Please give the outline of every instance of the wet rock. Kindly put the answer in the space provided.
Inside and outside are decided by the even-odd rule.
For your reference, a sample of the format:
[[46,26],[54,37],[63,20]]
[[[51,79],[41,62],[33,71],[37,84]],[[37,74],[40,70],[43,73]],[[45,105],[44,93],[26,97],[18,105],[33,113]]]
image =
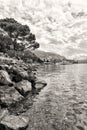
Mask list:
[[78,130],[85,130],[83,126],[77,126]]
[[5,116],[4,117],[1,121],[0,124],[0,130],[26,130],[26,129],[28,126],[29,121],[28,117],[23,116],[19,116],[9,115],[9,114]]
[[47,84],[44,80],[38,79],[37,79],[35,83],[35,85],[36,89],[40,89],[44,88]]
[[4,90],[1,90],[0,93],[0,105],[3,107],[7,107],[13,104],[15,105],[15,104],[23,99],[23,96],[13,87],[11,87]]
[[12,81],[11,81],[10,77],[6,71],[2,70],[0,70],[0,84],[7,85],[13,85]]
[[21,81],[15,85],[16,90],[18,90],[18,91],[21,95],[25,96],[30,92],[31,92],[32,89],[31,84],[29,81],[25,80]]

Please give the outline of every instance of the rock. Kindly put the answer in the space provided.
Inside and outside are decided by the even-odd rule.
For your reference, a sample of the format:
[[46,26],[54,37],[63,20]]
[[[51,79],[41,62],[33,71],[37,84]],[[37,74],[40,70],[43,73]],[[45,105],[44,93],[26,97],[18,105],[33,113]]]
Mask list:
[[10,77],[6,71],[2,70],[0,70],[0,84],[7,85],[13,85],[12,81],[11,81]]
[[18,82],[15,86],[16,90],[18,90],[18,91],[21,95],[25,96],[30,92],[31,92],[32,89],[31,84],[29,81],[25,80]]
[[8,65],[15,64],[17,62],[13,59],[5,56],[0,56],[0,63],[3,64],[3,63]]
[[0,121],[8,114],[8,110],[6,109],[1,109],[0,112]]
[[1,121],[0,124],[0,130],[26,130],[26,129],[28,126],[29,122],[29,118],[24,116],[19,116],[9,115],[9,114],[5,116],[4,117]]
[[27,70],[26,72],[23,68],[19,67],[12,66],[10,70],[9,70],[11,74],[12,72],[12,80],[16,82],[19,82],[24,79],[25,80],[29,79],[28,78],[28,75]]
[[35,72],[30,72],[28,78],[28,79],[30,82],[38,80],[37,79],[37,77]]
[[44,80],[38,79],[37,79],[35,83],[36,83],[35,87],[37,88],[35,89],[40,89],[44,88],[47,84]]
[[9,66],[5,64],[0,64],[0,70],[5,70],[9,68]]
[[0,105],[3,107],[7,107],[13,104],[15,105],[15,104],[23,99],[23,96],[13,87],[9,87],[11,88],[8,88],[3,91],[2,90],[1,88],[0,91]]

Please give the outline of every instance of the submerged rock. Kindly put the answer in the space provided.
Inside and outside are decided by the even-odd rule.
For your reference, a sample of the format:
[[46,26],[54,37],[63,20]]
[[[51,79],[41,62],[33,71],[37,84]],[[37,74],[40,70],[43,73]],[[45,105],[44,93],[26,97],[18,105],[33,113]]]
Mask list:
[[18,91],[21,95],[25,96],[30,92],[31,92],[32,89],[31,84],[29,81],[25,80],[18,82],[15,86],[16,90],[18,90]]
[[11,81],[10,77],[6,71],[2,70],[0,70],[0,84],[7,85],[13,85],[12,81]]
[[35,85],[36,89],[40,89],[44,88],[47,84],[45,81],[41,79],[37,79],[35,83]]
[[7,107],[13,104],[15,105],[15,104],[23,99],[23,96],[13,87],[9,87],[11,88],[8,88],[4,90],[0,90],[0,105],[3,107]]
[[11,115],[7,114],[9,115],[4,116],[0,123],[0,130],[26,130],[26,129],[28,126],[29,121],[28,117],[22,116],[17,116]]

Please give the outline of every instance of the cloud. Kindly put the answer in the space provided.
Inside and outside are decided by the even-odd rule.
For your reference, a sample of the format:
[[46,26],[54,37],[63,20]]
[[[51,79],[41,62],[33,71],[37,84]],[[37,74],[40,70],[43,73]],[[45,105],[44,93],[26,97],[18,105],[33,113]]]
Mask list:
[[51,1],[47,0],[0,0],[0,18],[8,17],[12,17],[14,18],[23,24],[28,24],[30,27],[32,31],[32,32],[36,34],[37,40],[41,45],[40,44],[40,49],[43,50],[55,52],[65,56],[68,57],[70,56],[73,57],[77,55],[84,54],[86,55],[87,54],[86,49],[87,51],[87,42],[86,38],[87,34],[87,8],[86,10],[87,4],[87,0],[77,0],[49,0]]

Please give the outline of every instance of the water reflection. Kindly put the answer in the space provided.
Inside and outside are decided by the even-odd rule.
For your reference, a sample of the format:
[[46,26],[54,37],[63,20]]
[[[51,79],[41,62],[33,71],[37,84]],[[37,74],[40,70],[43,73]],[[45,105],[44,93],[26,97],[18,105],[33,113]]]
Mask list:
[[38,70],[38,76],[42,76],[40,77],[44,76],[53,75],[57,74],[57,75],[64,72],[64,71],[66,67],[67,66],[60,65],[62,66],[54,64],[52,65],[48,64],[50,65],[44,65],[39,69]]

